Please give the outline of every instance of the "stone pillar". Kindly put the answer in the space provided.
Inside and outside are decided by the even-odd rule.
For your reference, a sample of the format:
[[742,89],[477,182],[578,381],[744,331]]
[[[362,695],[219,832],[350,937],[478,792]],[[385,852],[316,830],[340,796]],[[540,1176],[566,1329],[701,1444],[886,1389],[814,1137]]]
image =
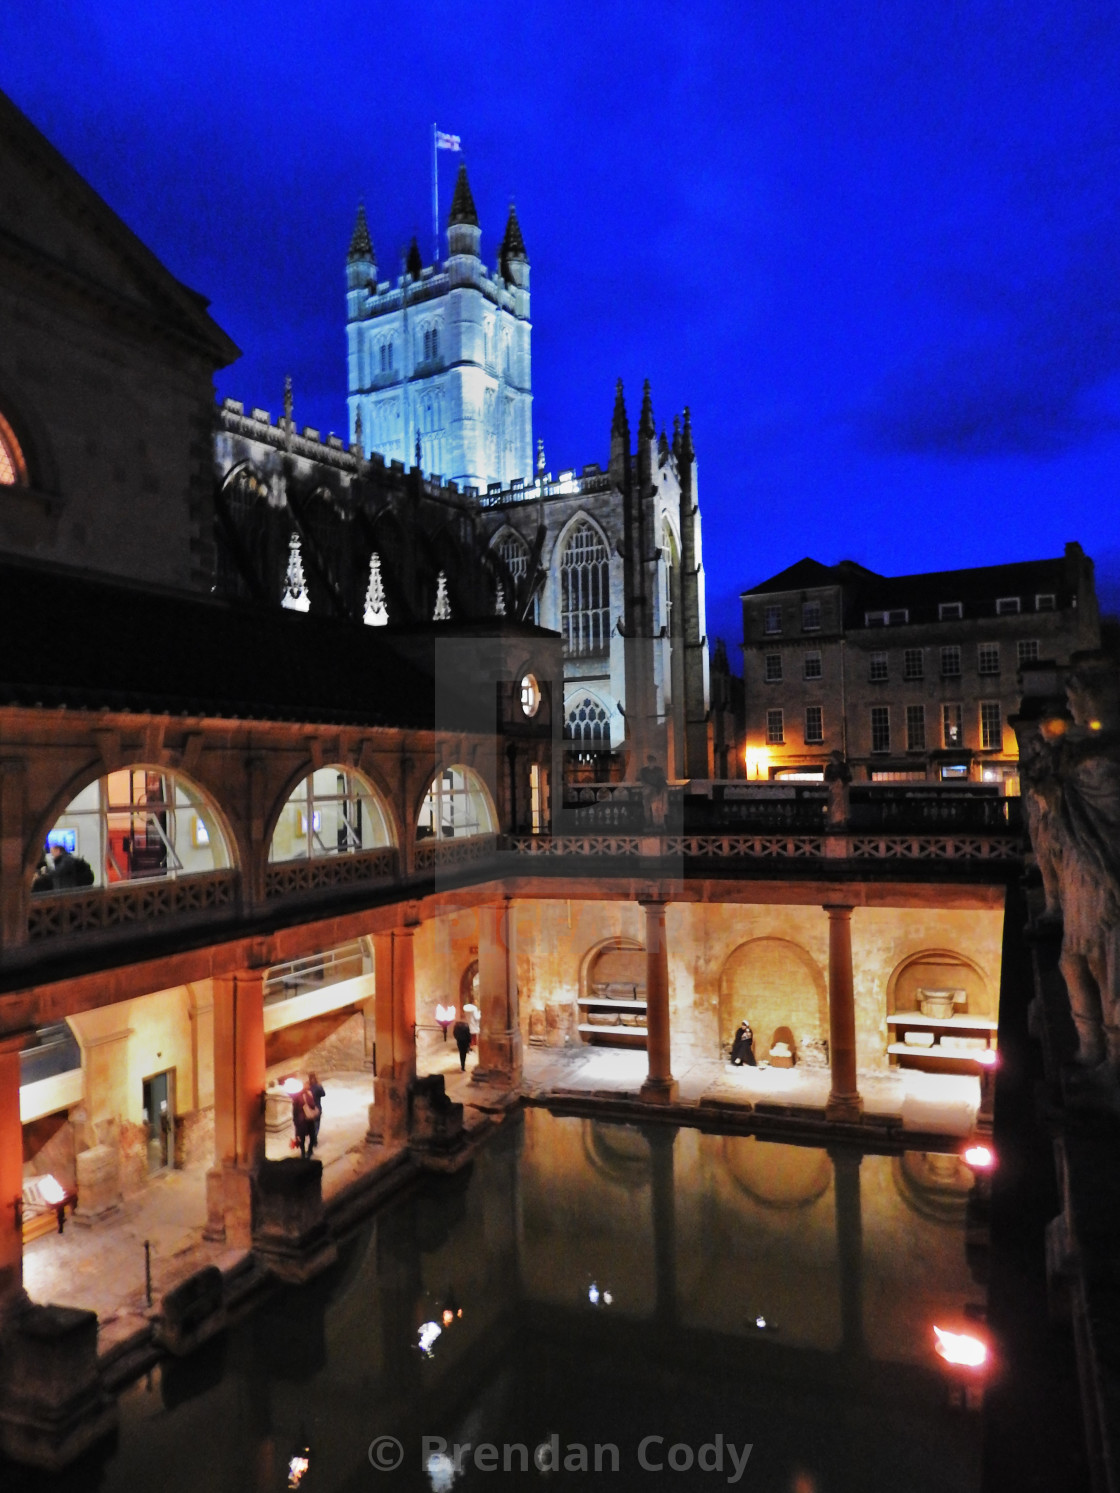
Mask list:
[[677,1126],[654,1124],[644,1128],[651,1157],[651,1200],[655,1266],[656,1316],[664,1324],[675,1323],[677,1316],[677,1257],[674,1160]]
[[24,1304],[22,1277],[22,1239],[17,1202],[22,1196],[22,1134],[19,1091],[20,1081],[19,1051],[26,1038],[25,1033],[0,1039],[0,1323],[9,1309]]
[[373,1143],[386,1144],[406,1139],[408,1129],[408,1088],[416,1076],[416,1026],[414,937],[415,925],[407,925],[375,936],[375,995],[376,1029],[374,1100],[370,1107],[368,1139]]
[[643,903],[645,924],[648,1076],[641,1090],[641,1097],[648,1102],[671,1103],[677,1099],[679,1088],[671,1073],[671,1051],[669,997],[668,956],[666,933],[666,903],[657,901]]
[[208,1218],[205,1237],[241,1248],[250,1247],[252,1218],[252,1182],[265,1156],[265,1041],[263,1015],[264,969],[247,969],[213,979],[215,1151],[215,1164],[207,1178]]
[[862,1231],[860,1173],[862,1154],[854,1149],[836,1147],[829,1150],[834,1173],[834,1194],[838,1271],[842,1332],[842,1352],[852,1355],[862,1354],[865,1348],[863,1318]]
[[839,1121],[859,1121],[863,1111],[862,1100],[858,1091],[856,1065],[856,1033],[851,935],[852,908],[848,906],[826,906],[829,919],[829,1006],[831,1089],[826,1108],[826,1118]]
[[520,1031],[513,904],[509,898],[479,908],[479,993],[480,1015],[479,1056],[473,1081],[515,1087],[520,1083],[522,1072],[522,1043]]

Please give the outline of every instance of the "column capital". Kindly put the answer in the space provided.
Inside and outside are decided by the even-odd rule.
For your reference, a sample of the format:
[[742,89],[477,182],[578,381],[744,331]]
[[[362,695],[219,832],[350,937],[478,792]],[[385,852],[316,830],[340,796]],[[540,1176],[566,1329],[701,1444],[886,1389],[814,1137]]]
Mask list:
[[854,904],[836,904],[828,903],[823,905],[823,910],[827,913],[830,918],[845,919],[849,919],[854,911]]

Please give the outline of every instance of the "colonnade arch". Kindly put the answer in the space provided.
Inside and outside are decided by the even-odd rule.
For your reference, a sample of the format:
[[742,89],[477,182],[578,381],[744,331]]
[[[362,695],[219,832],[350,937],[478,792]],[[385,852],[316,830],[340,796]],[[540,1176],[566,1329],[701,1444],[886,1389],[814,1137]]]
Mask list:
[[267,860],[277,862],[306,858],[315,859],[397,845],[396,821],[386,798],[368,776],[342,764],[330,764],[301,773],[272,821]]
[[431,780],[419,804],[416,820],[416,838],[443,840],[468,838],[496,833],[499,826],[499,818],[490,791],[478,772],[461,762],[441,768]]
[[794,941],[777,937],[759,937],[740,944],[728,957],[721,972],[719,990],[719,1034],[721,1045],[729,1045],[740,1021],[747,1020],[754,1031],[756,1056],[766,1059],[774,1042],[785,1041],[796,1058],[807,1041],[821,1042],[828,1034],[828,995],[826,975],[811,954]]

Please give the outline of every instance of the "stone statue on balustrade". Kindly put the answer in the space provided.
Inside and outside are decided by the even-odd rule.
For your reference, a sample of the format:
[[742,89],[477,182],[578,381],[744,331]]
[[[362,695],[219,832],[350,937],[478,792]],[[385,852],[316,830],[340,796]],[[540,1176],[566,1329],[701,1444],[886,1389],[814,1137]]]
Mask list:
[[1076,655],[1066,686],[1071,721],[1055,713],[1040,722],[1039,733],[1044,745],[1031,749],[1027,776],[1039,833],[1036,850],[1056,881],[1063,929],[1060,963],[1078,1036],[1078,1063],[1089,1068],[1104,1063],[1120,1077],[1120,689],[1115,665],[1101,654]]
[[852,781],[852,772],[841,750],[832,750],[824,770],[824,780],[828,787],[829,793],[827,815],[829,828],[841,828],[847,825],[850,812],[850,785]]
[[666,830],[668,811],[668,781],[665,771],[654,754],[649,753],[645,764],[638,773],[638,779],[641,784],[645,825],[656,833],[663,834]]

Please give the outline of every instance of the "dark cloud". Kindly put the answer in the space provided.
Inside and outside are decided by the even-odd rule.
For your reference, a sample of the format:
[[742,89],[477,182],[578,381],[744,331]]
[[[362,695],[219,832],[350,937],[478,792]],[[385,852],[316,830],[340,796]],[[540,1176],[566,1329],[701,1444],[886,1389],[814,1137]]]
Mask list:
[[1106,384],[1120,369],[1120,225],[1114,224],[1070,257],[1058,273],[1017,285],[989,284],[987,295],[970,297],[986,304],[988,326],[972,337],[888,377],[861,419],[865,434],[876,451],[967,458],[1018,456],[1045,458],[1059,455],[1120,427],[1120,403],[1109,399]]

